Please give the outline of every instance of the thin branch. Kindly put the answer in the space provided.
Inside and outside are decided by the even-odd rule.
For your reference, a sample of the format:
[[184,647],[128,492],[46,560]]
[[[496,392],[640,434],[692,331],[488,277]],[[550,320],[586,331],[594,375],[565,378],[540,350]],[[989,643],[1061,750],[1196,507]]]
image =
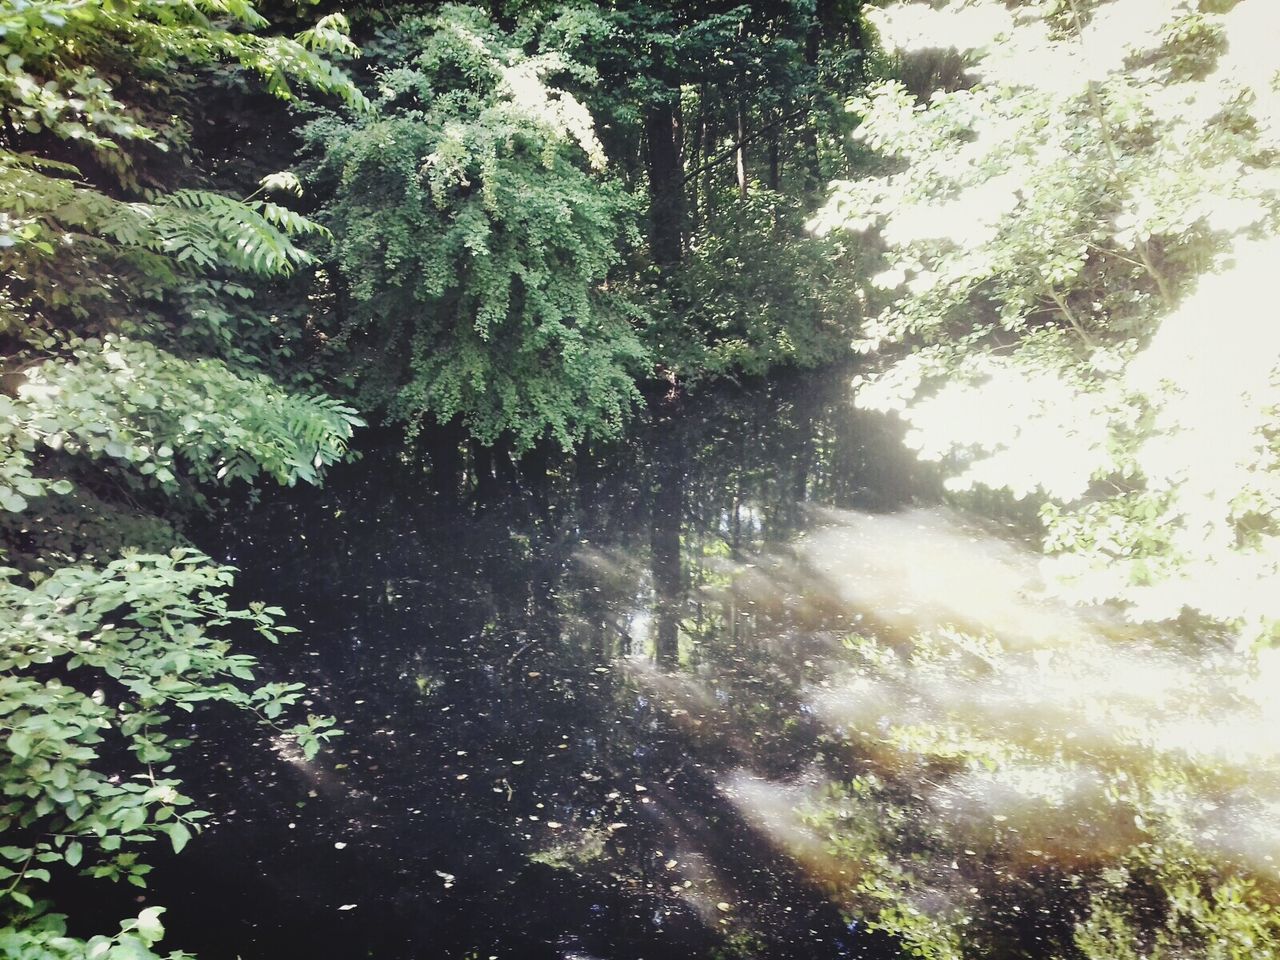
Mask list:
[[[1091,109],[1098,124],[1109,161],[1112,180],[1118,180],[1120,167],[1118,151],[1098,93],[1098,86],[1096,80],[1090,78],[1087,84],[1087,95]],[[1177,304],[1168,281],[1155,264],[1146,241],[1140,238],[1135,238],[1136,246],[1144,268],[1154,280],[1162,299],[1170,310]],[[1083,49],[1083,23],[1076,0],[1068,0],[1077,32],[1077,37]]]
[[25,876],[31,865],[35,857],[36,850],[33,848],[28,856],[21,869],[16,875],[4,892],[4,896],[11,896]]
[[1080,336],[1085,345],[1091,347],[1095,346],[1094,342],[1083,326],[1078,320],[1064,298],[1055,290],[1055,289],[1051,288],[1048,291],[1050,297],[1054,300],[1062,314],[1076,333]]
[[1112,249],[1100,246],[1088,241],[1084,241],[1086,246],[1101,254],[1111,256],[1142,269],[1145,265],[1140,262],[1127,257]]
[[756,129],[736,141],[725,151],[713,157],[687,173],[682,180],[682,186],[706,171],[721,164],[727,160],[735,158],[739,149],[759,139],[774,128],[798,117],[803,114],[804,110],[796,110]]
[[1146,240],[1135,238],[1137,250],[1144,266],[1150,275],[1154,278],[1161,297],[1167,308],[1172,309],[1176,306],[1176,300],[1166,278],[1154,263]]

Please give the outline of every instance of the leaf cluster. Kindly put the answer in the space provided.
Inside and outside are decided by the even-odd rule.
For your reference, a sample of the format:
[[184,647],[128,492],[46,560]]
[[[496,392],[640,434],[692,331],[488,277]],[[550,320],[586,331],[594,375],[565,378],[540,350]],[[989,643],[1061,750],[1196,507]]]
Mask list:
[[[545,438],[568,448],[586,438],[614,436],[637,398],[635,379],[646,359],[632,326],[637,312],[611,283],[634,207],[620,186],[601,175],[605,159],[587,109],[552,78],[581,71],[565,53],[536,40],[527,49],[473,8],[448,5],[438,16],[403,23],[392,46],[402,58],[382,71],[371,110],[317,118],[303,132],[312,156],[308,172],[327,199],[322,219],[334,234],[333,255],[348,299],[339,327],[365,408],[380,408],[414,432],[425,422],[448,423],[456,418],[482,444],[505,438],[519,451]],[[551,39],[572,32],[558,20],[545,31]]]
[[[1275,57],[1250,46],[1258,32],[1277,26],[1273,7],[1245,1],[1210,12],[1189,1],[1148,8],[1122,0],[1064,3],[902,5],[879,18],[886,41],[926,47],[934,30],[965,37],[970,74],[963,88],[934,91],[923,103],[898,82],[886,82],[852,105],[860,117],[859,140],[877,159],[866,177],[839,183],[816,228],[856,231],[883,251],[882,268],[864,286],[871,313],[855,346],[895,357],[861,387],[862,405],[899,413],[912,427],[908,440],[923,458],[948,462],[956,491],[985,487],[1044,502],[1048,545],[1063,558],[1059,567],[1082,600],[1123,600],[1137,619],[1173,619],[1184,606],[1237,626],[1243,639],[1267,635],[1277,612],[1261,587],[1277,571],[1274,413],[1280,352],[1269,332],[1265,269],[1280,220],[1280,191],[1276,180]],[[1225,584],[1242,576],[1259,587],[1247,601]],[[1226,445],[1212,441],[1208,418],[1231,425]]]
[[[0,949],[6,956],[148,958],[163,933],[155,907],[124,923],[117,935],[75,939],[39,893],[59,867],[144,887],[149,868],[142,853],[159,838],[181,851],[206,815],[182,794],[173,760],[188,741],[172,729],[174,716],[213,702],[251,711],[309,758],[335,733],[330,718],[285,719],[302,697],[301,685],[273,681],[254,688],[254,657],[233,651],[232,639],[245,630],[271,641],[287,631],[279,608],[230,606],[232,571],[184,545],[172,525],[213,486],[269,478],[279,483],[318,482],[325,467],[343,459],[358,418],[351,408],[326,396],[290,392],[260,373],[227,343],[228,311],[249,314],[244,276],[278,277],[312,261],[294,240],[324,234],[320,226],[263,194],[297,191],[296,178],[269,177],[257,193],[240,199],[214,191],[191,171],[189,95],[195,70],[221,68],[254,74],[281,98],[305,86],[361,108],[362,94],[326,57],[354,52],[341,16],[325,16],[293,38],[263,34],[265,21],[247,0],[125,0],[109,3],[13,0],[0,8],[0,337],[6,355],[0,411],[0,798]],[[181,328],[194,305],[203,330],[195,338]],[[160,177],[157,156],[176,159]]]

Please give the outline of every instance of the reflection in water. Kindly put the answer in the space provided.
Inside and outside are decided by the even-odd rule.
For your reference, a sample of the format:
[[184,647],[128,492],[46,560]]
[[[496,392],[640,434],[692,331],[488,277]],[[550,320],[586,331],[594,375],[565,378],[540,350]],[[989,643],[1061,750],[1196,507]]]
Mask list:
[[1159,903],[1153,848],[1195,876],[1246,870],[1259,884],[1274,880],[1280,815],[1275,686],[1160,637],[1139,637],[1104,612],[1067,610],[1040,583],[1032,556],[1001,533],[937,508],[914,507],[908,472],[883,424],[858,419],[839,380],[703,396],[683,411],[664,410],[631,444],[579,461],[540,483],[501,481],[490,464],[482,504],[378,450],[334,477],[326,492],[275,496],[220,535],[247,594],[287,607],[305,638],[267,655],[268,669],[307,682],[316,711],[341,717],[348,734],[311,764],[276,748],[236,716],[199,730],[207,755],[185,772],[192,791],[221,821],[155,874],[174,944],[210,958],[290,956],[716,958],[962,956],[1069,957],[1074,922],[1113,888]]
[[885,515],[824,510],[825,525],[802,543],[799,558],[814,575],[821,577],[841,605],[875,621],[879,629],[905,640],[922,631],[945,627],[995,636],[1007,644],[1041,646],[1078,643],[1099,630],[1100,620],[1068,609],[1048,597],[1029,551],[974,527],[968,527],[945,511],[916,509]]
[[681,557],[681,533],[684,509],[685,465],[681,450],[674,441],[670,423],[661,421],[656,425],[659,435],[651,468],[654,481],[650,523],[651,533],[650,547],[656,618],[655,649],[657,660],[670,667],[678,662],[679,607],[683,594],[683,581]]
[[[898,952],[886,939],[854,933],[825,892],[718,789],[720,772],[749,764],[771,778],[799,770],[818,730],[797,714],[806,668],[782,656],[816,640],[774,636],[768,616],[731,597],[735,573],[768,544],[783,544],[808,523],[796,493],[833,505],[877,507],[909,496],[899,458],[872,453],[839,380],[706,395],[682,410],[666,410],[626,445],[573,463],[539,483],[499,478],[498,465],[453,461],[484,494],[476,500],[377,449],[333,476],[326,491],[270,494],[250,517],[234,517],[216,551],[242,568],[241,589],[287,608],[302,637],[264,655],[263,674],[305,681],[315,711],[339,716],[347,734],[310,765],[282,753],[239,716],[213,717],[198,730],[203,757],[187,757],[186,783],[219,822],[153,875],[173,945],[213,958],[315,955],[396,957],[892,957]],[[91,887],[89,913],[115,910]]]
[[[1274,904],[1280,872],[1280,696],[1270,659],[1258,669],[1170,637],[1141,636],[1104,612],[1069,609],[1045,594],[1032,553],[933,508],[883,516],[825,510],[822,524],[790,548],[784,583],[769,593],[798,599],[801,610],[822,607],[858,626],[847,638],[847,655],[833,657],[807,689],[804,707],[856,757],[846,787],[812,776],[802,801],[795,780],[753,786],[747,807],[783,810],[762,823],[779,844],[824,873],[828,885],[872,913],[889,904],[882,923],[929,956],[999,956],[1021,941],[1032,956],[1077,956],[1070,941],[1088,957],[1275,957]],[[834,866],[813,860],[813,838],[826,834],[842,855]],[[806,839],[785,812],[808,808],[811,833]],[[1075,932],[1061,927],[1074,914],[1081,919]],[[841,874],[861,869],[854,883]]]

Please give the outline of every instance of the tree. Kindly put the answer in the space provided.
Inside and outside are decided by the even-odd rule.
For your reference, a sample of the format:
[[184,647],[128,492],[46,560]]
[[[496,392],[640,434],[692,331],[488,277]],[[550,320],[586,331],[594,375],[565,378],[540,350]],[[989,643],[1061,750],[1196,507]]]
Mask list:
[[605,157],[588,111],[569,91],[551,82],[561,76],[589,82],[590,72],[574,60],[572,47],[553,41],[593,30],[598,22],[587,10],[568,10],[536,31],[508,35],[482,11],[453,4],[432,17],[408,19],[377,43],[390,52],[378,73],[378,92],[370,111],[323,115],[304,129],[311,157],[308,172],[327,199],[322,219],[334,232],[333,253],[344,303],[337,334],[349,354],[362,406],[385,411],[415,434],[424,423],[449,424],[457,418],[480,443],[508,442],[519,453],[545,438],[568,448],[584,439],[615,436],[636,398],[635,380],[647,361],[633,328],[638,312],[612,283],[633,210],[621,186],[603,176]]
[[643,117],[642,148],[649,212],[649,258],[656,267],[659,304],[646,334],[665,377],[685,383],[788,365],[813,366],[846,356],[852,299],[841,286],[857,269],[839,239],[817,240],[802,227],[819,196],[823,172],[842,172],[843,99],[860,84],[861,43],[857,3],[682,4],[640,3],[621,5],[613,15],[623,48],[600,67],[602,74]]
[[[292,97],[295,83],[361,103],[359,92],[325,60],[325,52],[350,50],[341,17],[325,16],[294,39],[258,35],[264,19],[241,0],[132,0],[108,5],[16,0],[0,10],[0,333],[5,345],[5,395],[0,397],[0,775],[2,951],[8,956],[149,956],[163,930],[155,907],[124,923],[116,936],[77,941],[38,893],[58,865],[143,886],[148,868],[139,856],[141,842],[164,836],[179,851],[199,824],[168,763],[184,742],[165,732],[172,712],[215,700],[253,710],[312,755],[334,732],[329,717],[286,722],[282,713],[300,698],[300,685],[273,683],[249,690],[254,659],[232,651],[228,625],[239,621],[273,640],[283,611],[261,605],[236,610],[226,599],[233,573],[184,544],[174,525],[211,485],[269,477],[281,483],[316,482],[324,468],[342,458],[358,416],[328,397],[293,394],[254,371],[193,353],[182,325],[214,305],[253,314],[237,275],[278,276],[310,261],[294,240],[321,228],[283,206],[258,197],[235,199],[175,174],[163,155],[192,159],[186,113],[197,67],[257,73],[278,96]],[[291,186],[289,177],[275,177],[263,189]]]
[[969,69],[963,83],[918,102],[899,82],[882,83],[856,104],[861,142],[879,158],[874,177],[840,183],[816,226],[860,231],[883,245],[883,268],[865,290],[880,306],[857,343],[864,352],[890,351],[885,368],[862,384],[860,403],[904,416],[918,455],[950,464],[954,490],[984,487],[1042,499],[1046,545],[1063,582],[1078,600],[1120,600],[1136,620],[1169,620],[1187,611],[1231,626],[1242,642],[1273,635],[1280,612],[1272,589],[1280,560],[1276,416],[1279,346],[1271,332],[1268,275],[1278,244],[1276,55],[1256,39],[1277,29],[1275,6],[1250,0],[1217,4],[1049,1],[1018,4],[901,5],[879,21],[883,36],[905,47],[964,47]]

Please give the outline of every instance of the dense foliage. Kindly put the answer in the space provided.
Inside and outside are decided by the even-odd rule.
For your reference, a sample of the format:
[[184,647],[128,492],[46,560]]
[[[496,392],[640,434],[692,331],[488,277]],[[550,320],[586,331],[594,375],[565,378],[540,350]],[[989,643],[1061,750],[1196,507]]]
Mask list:
[[838,237],[802,238],[806,207],[801,199],[774,193],[732,198],[713,224],[704,224],[692,238],[669,301],[657,313],[645,332],[665,371],[679,382],[741,374],[760,376],[783,365],[812,368],[848,356],[850,337],[860,316],[856,288],[864,266],[862,255]]
[[0,8],[0,107],[0,333],[5,343],[5,396],[0,397],[0,535],[4,558],[0,574],[0,802],[2,947],[6,956],[147,957],[162,933],[159,907],[150,907],[111,937],[76,940],[39,891],[58,867],[145,886],[144,843],[162,836],[180,851],[204,815],[181,792],[171,759],[185,741],[166,731],[173,714],[213,700],[255,711],[309,754],[334,733],[327,718],[284,721],[282,712],[300,697],[297,684],[252,685],[254,657],[233,651],[231,640],[245,630],[274,640],[280,610],[260,605],[238,610],[228,599],[232,573],[184,544],[175,526],[210,485],[268,477],[283,483],[314,481],[325,466],[342,458],[357,418],[349,407],[325,397],[294,394],[220,356],[191,356],[181,325],[248,291],[232,282],[235,273],[274,276],[310,261],[293,239],[321,228],[273,201],[229,197],[179,170],[194,159],[186,118],[198,68],[260,74],[279,97],[302,85],[360,103],[359,93],[323,57],[348,48],[340,16],[325,17],[294,39],[256,34],[265,22],[250,4],[217,2],[78,4],[16,0]]
[[[1069,600],[1110,603],[1130,620],[1178,625],[1124,672],[1123,685],[1165,708],[1178,698],[1142,669],[1169,669],[1167,682],[1227,688],[1220,713],[1166,732],[1132,704],[1109,703],[1104,637],[1116,624],[1097,613],[1080,633],[1010,639],[951,628],[925,631],[896,646],[855,637],[859,691],[910,686],[935,708],[852,725],[846,735],[864,751],[894,753],[883,777],[857,777],[814,806],[813,823],[830,832],[832,852],[863,871],[843,892],[871,925],[895,934],[916,957],[996,956],[1034,929],[1038,955],[1088,958],[1273,957],[1280,949],[1272,867],[1252,841],[1236,847],[1214,818],[1216,799],[1257,779],[1274,753],[1245,753],[1250,735],[1229,733],[1212,749],[1189,728],[1225,724],[1228,703],[1264,713],[1275,680],[1257,642],[1274,641],[1280,617],[1274,588],[1280,569],[1277,418],[1280,358],[1268,281],[1280,249],[1280,181],[1276,178],[1280,59],[1263,39],[1280,33],[1280,9],[1256,0],[1222,3],[1064,0],[977,2],[897,4],[874,17],[902,79],[880,81],[853,104],[867,157],[862,175],[838,182],[816,228],[859,236],[883,258],[861,292],[869,311],[856,346],[882,360],[859,381],[859,404],[902,417],[917,455],[940,464],[953,491],[992,491],[1039,506],[1052,584]],[[1020,912],[1048,897],[1044,919],[1005,920],[1004,886],[1033,876]],[[1090,823],[1103,839],[1081,857],[1069,836],[1075,823]],[[921,85],[916,64],[940,65],[937,50],[951,47],[955,61]],[[1047,702],[1015,706],[1003,698],[1022,683]],[[939,796],[933,805],[918,803],[922,767]],[[1127,746],[1098,750],[1092,722]],[[1064,738],[1049,732],[1063,717],[1073,721]],[[970,819],[952,813],[952,803],[976,807]],[[1223,634],[1238,646],[1237,656],[1222,652]],[[964,858],[982,850],[987,870]],[[1185,661],[1175,635],[1195,652]]]
[[928,47],[938,32],[970,49],[969,74],[960,89],[938,90],[922,105],[900,83],[882,83],[858,104],[861,142],[885,158],[877,175],[840,184],[819,225],[872,231],[886,253],[865,294],[882,306],[859,337],[862,350],[911,349],[861,389],[865,406],[902,413],[921,457],[947,460],[957,489],[987,487],[1042,498],[1048,548],[1076,598],[1123,601],[1136,618],[1167,621],[1185,610],[1232,625],[1244,642],[1271,635],[1279,613],[1271,584],[1280,570],[1275,429],[1278,348],[1268,316],[1266,279],[1275,259],[1280,198],[1274,165],[1277,147],[1275,55],[1257,40],[1277,29],[1275,7],[1254,1],[1216,4],[1058,1],[1020,4],[954,4],[935,10],[909,4],[885,21],[885,36]]
[[608,284],[630,216],[630,202],[619,185],[600,176],[606,161],[589,113],[570,91],[552,84],[559,76],[590,84],[593,74],[551,41],[598,27],[586,11],[572,11],[545,24],[534,38],[504,34],[481,10],[451,5],[435,17],[402,21],[376,45],[392,52],[380,62],[372,109],[314,120],[303,134],[317,158],[312,178],[331,199],[324,218],[336,235],[335,258],[345,290],[338,334],[357,376],[357,393],[365,407],[385,409],[415,433],[424,421],[447,425],[456,418],[484,445],[507,439],[520,452],[547,438],[567,449],[587,438],[614,436],[634,401],[644,356],[632,324],[637,312]]
[[[838,241],[809,241],[801,228],[842,122],[836,96],[819,97],[818,74],[850,79],[857,36],[836,35],[839,4],[696,9],[665,4],[511,10],[449,5],[430,13],[355,9],[369,52],[361,86],[332,64],[359,56],[342,14],[285,13],[296,34],[276,31],[252,5],[238,0],[142,0],[105,4],[10,0],[0,7],[0,331],[5,347],[0,499],[3,781],[5,953],[16,955],[147,956],[163,930],[152,907],[111,937],[78,940],[39,893],[57,866],[145,885],[142,843],[161,835],[181,849],[202,817],[181,794],[172,753],[185,743],[166,729],[173,714],[213,700],[252,710],[310,756],[334,731],[328,718],[283,721],[299,690],[281,682],[253,688],[253,656],[232,651],[236,636],[282,634],[279,609],[231,603],[232,572],[189,547],[181,534],[186,518],[237,482],[313,482],[344,455],[358,418],[353,407],[317,392],[319,382],[352,386],[350,401],[414,434],[426,427],[519,453],[541,442],[567,447],[616,435],[655,367],[674,382],[787,362],[817,363],[845,349]],[[276,112],[302,147],[303,171],[321,206],[314,220],[289,207],[303,181],[275,165],[289,151],[253,122],[234,146],[209,129],[239,110],[273,110],[250,92],[259,85],[284,102],[307,90],[328,100],[308,121]],[[804,132],[794,152],[786,130]],[[797,171],[786,195],[785,165]]]
[[645,336],[660,375],[671,382],[691,384],[705,378],[763,371],[785,365],[809,367],[845,357],[858,309],[846,286],[862,268],[839,238],[817,239],[802,228],[831,177],[848,171],[846,97],[861,87],[865,52],[857,2],[795,2],[739,4],[620,3],[609,18],[613,29],[609,51],[598,55],[605,88],[588,101],[610,127],[607,144],[647,195],[648,276],[657,280],[656,306]]
[[303,130],[305,172],[335,238],[325,271],[328,316],[319,321],[339,348],[335,353],[366,409],[382,411],[415,434],[423,425],[468,434],[481,443],[519,453],[544,440],[563,447],[615,435],[637,399],[637,384],[659,378],[678,385],[786,364],[813,366],[848,354],[852,299],[844,293],[857,268],[845,244],[805,233],[826,169],[843,169],[841,91],[853,92],[861,63],[856,9],[828,2],[733,7],[635,3],[606,9],[557,4],[508,11],[447,4],[431,15],[402,11],[368,16],[367,88],[372,107],[321,116]]

